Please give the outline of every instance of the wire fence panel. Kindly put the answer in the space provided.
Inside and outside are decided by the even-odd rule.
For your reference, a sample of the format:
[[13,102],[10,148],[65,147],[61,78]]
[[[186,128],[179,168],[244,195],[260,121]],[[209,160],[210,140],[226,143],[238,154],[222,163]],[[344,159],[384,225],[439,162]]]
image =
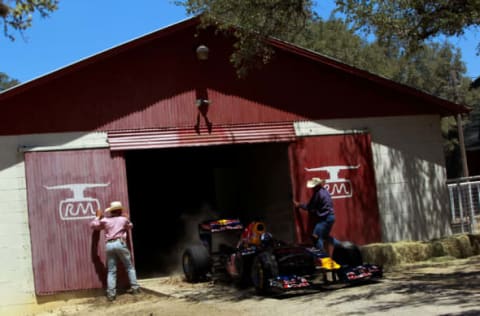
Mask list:
[[476,233],[480,232],[480,176],[460,178],[447,181],[450,203],[451,219],[452,233]]

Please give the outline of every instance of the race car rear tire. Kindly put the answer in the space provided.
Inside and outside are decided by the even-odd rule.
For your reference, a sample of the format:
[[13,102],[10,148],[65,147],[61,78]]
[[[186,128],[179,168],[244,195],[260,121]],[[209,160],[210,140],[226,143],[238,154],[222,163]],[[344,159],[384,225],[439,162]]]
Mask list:
[[332,258],[333,260],[342,266],[356,267],[363,264],[363,258],[360,250],[358,246],[351,242],[345,241],[336,246],[333,251]]
[[263,252],[254,258],[252,265],[251,276],[252,282],[255,288],[257,293],[261,295],[266,295],[271,293],[272,289],[269,280],[278,276],[279,272],[277,263],[275,257],[272,253],[268,252]]
[[242,288],[251,285],[251,279],[250,275],[252,262],[252,260],[250,256],[243,257],[241,253],[237,253],[237,255],[234,262],[237,273],[238,273],[234,279],[234,283],[239,287]]
[[207,274],[211,268],[211,262],[209,253],[205,246],[201,245],[194,245],[187,248],[184,252],[182,258],[182,264],[184,273],[187,281],[192,283],[197,282],[205,278]]

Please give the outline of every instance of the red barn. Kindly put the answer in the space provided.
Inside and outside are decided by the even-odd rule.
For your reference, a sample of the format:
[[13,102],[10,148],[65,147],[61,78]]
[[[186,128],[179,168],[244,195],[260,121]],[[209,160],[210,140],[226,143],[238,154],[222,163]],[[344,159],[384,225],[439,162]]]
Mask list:
[[[134,225],[131,241],[139,277],[169,273],[179,260],[182,245],[196,234],[195,222],[208,217],[238,217],[245,221],[261,217],[275,236],[288,241],[309,241],[310,223],[306,213],[293,209],[292,199],[306,201],[310,193],[305,186],[306,179],[316,176],[324,178],[333,196],[337,219],[333,234],[338,238],[364,243],[438,237],[450,233],[445,167],[439,121],[441,117],[466,112],[466,108],[352,67],[314,52],[273,39],[268,42],[276,50],[273,61],[261,69],[253,70],[246,79],[239,79],[229,61],[232,41],[210,31],[203,31],[197,36],[197,19],[190,19],[111,49],[1,93],[0,156],[0,191],[3,215],[8,225],[0,239],[0,252],[12,277],[3,282],[9,304],[29,304],[35,296],[63,291],[101,287],[105,277],[102,238],[87,227],[97,208],[104,208],[114,199],[127,205]],[[195,51],[202,44],[209,48],[208,60],[199,60]],[[19,279],[18,272],[30,277]]]

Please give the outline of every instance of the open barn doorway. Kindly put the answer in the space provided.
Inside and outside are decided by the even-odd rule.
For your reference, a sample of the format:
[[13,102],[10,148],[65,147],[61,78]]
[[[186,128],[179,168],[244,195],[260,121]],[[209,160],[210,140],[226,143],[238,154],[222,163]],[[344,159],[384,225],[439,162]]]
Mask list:
[[131,219],[134,224],[133,235],[134,252],[137,271],[140,278],[159,276],[181,271],[180,259],[185,245],[197,239],[197,226],[200,221],[217,218],[237,217],[243,222],[259,219],[267,223],[269,231],[283,240],[292,241],[294,237],[294,224],[291,200],[291,186],[288,157],[288,143],[269,143],[261,144],[229,145],[130,151],[126,152],[126,160]]

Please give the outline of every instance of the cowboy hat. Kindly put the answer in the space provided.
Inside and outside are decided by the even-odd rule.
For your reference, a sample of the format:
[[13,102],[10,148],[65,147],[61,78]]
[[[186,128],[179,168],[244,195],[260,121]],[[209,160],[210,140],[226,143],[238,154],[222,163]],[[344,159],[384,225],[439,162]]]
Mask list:
[[110,207],[109,207],[104,211],[107,212],[111,212],[117,210],[123,210],[123,207],[120,201],[113,201],[112,203],[111,201]]
[[323,179],[317,178],[319,177],[315,177],[307,181],[306,187],[309,188],[313,188],[319,185],[323,185],[325,182],[325,180]]

